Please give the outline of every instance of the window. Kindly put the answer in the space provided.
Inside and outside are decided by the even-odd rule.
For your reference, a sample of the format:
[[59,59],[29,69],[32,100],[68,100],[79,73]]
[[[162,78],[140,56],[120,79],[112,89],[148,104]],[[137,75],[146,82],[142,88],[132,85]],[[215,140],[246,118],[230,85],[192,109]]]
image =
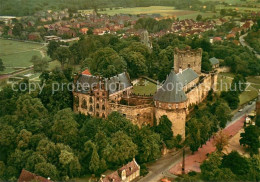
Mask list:
[[93,106],[91,104],[90,108],[90,112],[93,112]]
[[168,104],[168,108],[171,109],[172,109],[172,104]]
[[87,103],[85,99],[82,100],[82,105],[80,106],[84,109],[87,109]]
[[188,64],[188,68],[190,68],[190,64]]
[[90,104],[91,103],[93,103],[93,100],[91,96],[89,99]]
[[176,110],[178,108],[178,104],[176,104]]
[[99,109],[99,104],[96,104],[96,108]]
[[102,117],[103,118],[105,118],[105,114],[103,112]]
[[161,103],[159,103],[159,107],[161,107]]
[[105,110],[105,105],[102,105],[102,110]]
[[76,96],[75,95],[74,100],[76,107],[80,106],[79,105],[79,98],[80,97]]
[[99,112],[98,113],[97,111],[96,116],[99,117]]

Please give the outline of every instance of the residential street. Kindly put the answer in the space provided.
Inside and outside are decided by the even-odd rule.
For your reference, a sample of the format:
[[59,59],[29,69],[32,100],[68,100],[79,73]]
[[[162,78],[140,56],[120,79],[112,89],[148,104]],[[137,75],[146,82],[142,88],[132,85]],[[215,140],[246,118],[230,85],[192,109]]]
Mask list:
[[[148,166],[150,172],[149,173],[149,174],[139,180],[141,182],[146,182],[150,181],[154,182],[159,180],[166,175],[169,175],[170,173],[168,171],[178,165],[178,167],[180,167],[182,160],[182,150],[177,152],[169,154],[168,154],[157,160],[156,162],[149,165]],[[254,103],[250,105],[246,105],[241,112],[237,112],[233,117],[231,121],[227,124],[226,128],[231,128],[231,129],[236,128],[234,129],[238,130],[237,126],[232,128],[232,127],[229,127],[231,125],[237,122],[242,122],[241,119],[244,115],[250,112],[255,109],[255,102],[252,102]],[[186,150],[186,158],[190,156],[192,157],[191,152],[188,150]],[[204,151],[203,152],[204,154],[208,153],[208,151]],[[241,125],[242,124],[237,125],[240,127]],[[207,150],[207,146],[206,145],[206,150]],[[231,132],[233,135],[232,131]]]
[[251,47],[245,42],[244,37],[248,36],[247,35],[247,33],[239,37],[239,40],[242,46],[247,47],[248,47],[249,50],[253,51],[258,59],[260,59],[260,55],[256,52],[255,52],[253,48]]

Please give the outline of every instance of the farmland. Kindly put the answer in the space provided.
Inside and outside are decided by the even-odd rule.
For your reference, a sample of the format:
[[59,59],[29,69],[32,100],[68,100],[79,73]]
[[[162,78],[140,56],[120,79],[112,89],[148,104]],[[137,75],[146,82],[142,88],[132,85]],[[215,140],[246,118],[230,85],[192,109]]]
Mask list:
[[0,39],[0,48],[1,46],[0,53],[0,57],[3,61],[4,65],[6,68],[4,71],[0,72],[0,74],[10,73],[18,69],[25,68],[31,66],[32,64],[30,61],[32,56],[34,55],[43,56],[44,54],[45,49],[43,45],[39,44],[21,42],[17,41]]
[[[104,11],[98,11],[98,13],[103,14],[113,15],[118,14],[133,14],[131,15],[146,14],[150,15],[153,14],[159,14],[164,17],[176,17],[181,19],[190,18],[196,18],[197,15],[200,14],[205,17],[212,17],[212,16],[217,13],[205,13],[196,11],[186,10],[177,10],[173,7],[169,6],[152,6],[148,7],[144,7],[126,8],[115,8],[111,9],[107,8],[102,10]],[[87,13],[91,13],[94,11],[92,10],[79,10]]]

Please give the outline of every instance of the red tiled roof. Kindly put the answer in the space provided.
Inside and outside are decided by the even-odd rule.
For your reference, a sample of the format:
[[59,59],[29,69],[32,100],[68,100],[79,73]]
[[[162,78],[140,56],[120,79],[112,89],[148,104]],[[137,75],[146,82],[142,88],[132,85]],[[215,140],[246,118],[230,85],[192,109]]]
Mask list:
[[111,181],[116,182],[121,182],[121,180],[120,176],[119,176],[117,171],[114,171],[114,172],[109,175],[108,175],[103,179],[101,180],[104,182],[113,182]]
[[131,175],[136,172],[139,168],[139,167],[135,161],[136,160],[134,160],[130,162],[118,170],[118,172],[120,175],[123,170],[127,171],[126,172],[126,175],[127,177]]
[[21,173],[19,179],[18,177],[18,182],[30,182],[34,180],[34,181],[41,182],[52,182],[52,181],[40,176],[38,176],[35,174],[28,171],[24,169],[23,169]]
[[83,75],[92,75],[88,69],[87,69],[83,71],[82,74]]

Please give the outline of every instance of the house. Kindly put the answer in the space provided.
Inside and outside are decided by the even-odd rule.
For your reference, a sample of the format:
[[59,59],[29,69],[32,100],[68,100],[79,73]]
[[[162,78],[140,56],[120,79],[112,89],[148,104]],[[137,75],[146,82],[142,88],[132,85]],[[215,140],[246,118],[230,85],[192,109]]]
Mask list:
[[87,33],[89,29],[87,28],[81,28],[80,31],[80,33],[84,34],[88,34]]
[[44,36],[45,42],[56,41],[60,41],[61,39],[62,38],[54,35],[50,35],[52,36]]
[[115,171],[109,175],[105,176],[106,177],[100,179],[99,182],[130,182],[134,180],[140,176],[140,167],[135,160],[134,158],[133,160],[116,171]]
[[219,60],[217,58],[213,57],[214,58],[210,58],[209,60],[212,66],[213,69],[214,67],[214,69],[219,67]]
[[77,36],[76,35],[76,32],[75,31],[70,29],[71,28],[64,27],[60,27],[57,32],[58,35],[67,35],[73,37]]
[[42,38],[39,32],[33,32],[28,35],[28,40],[33,41],[41,41],[42,39]]
[[235,39],[236,35],[232,33],[229,34],[225,37],[230,40],[231,39]]
[[18,179],[18,182],[29,182],[33,181],[42,182],[52,182],[49,178],[47,179],[41,176],[39,176],[24,169],[21,172],[21,173]]

